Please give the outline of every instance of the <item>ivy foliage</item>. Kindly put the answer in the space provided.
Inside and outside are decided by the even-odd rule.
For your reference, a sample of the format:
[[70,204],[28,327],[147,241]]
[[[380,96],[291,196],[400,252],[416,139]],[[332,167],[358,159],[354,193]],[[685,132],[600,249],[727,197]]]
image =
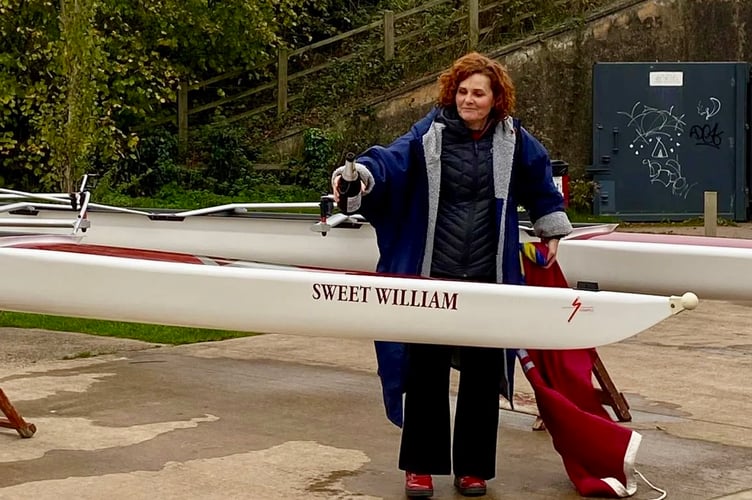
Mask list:
[[[152,179],[155,171],[168,173],[167,163],[134,165],[144,162],[144,153],[166,137],[154,124],[174,121],[176,96],[179,81],[194,83],[226,71],[242,69],[262,76],[276,56],[276,48],[284,44],[307,43],[341,29],[349,29],[354,21],[344,7],[353,7],[356,13],[376,2],[345,0],[47,0],[0,0],[0,185],[35,191],[68,189],[84,170],[122,180],[127,190],[139,179]],[[232,165],[233,176],[248,168],[244,162]],[[207,173],[222,185],[216,170]],[[332,22],[324,20],[333,12]]]
[[334,167],[343,162],[340,153],[340,146],[342,142],[342,137],[340,133],[326,131],[316,127],[306,128],[303,134],[303,152],[301,161],[291,161],[287,168],[280,173],[279,182],[297,185],[321,194],[330,192],[331,173]]

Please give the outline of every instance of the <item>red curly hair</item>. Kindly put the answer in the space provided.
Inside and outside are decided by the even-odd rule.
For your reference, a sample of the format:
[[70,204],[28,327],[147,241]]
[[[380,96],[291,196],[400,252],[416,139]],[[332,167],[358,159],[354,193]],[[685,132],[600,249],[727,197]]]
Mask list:
[[474,74],[479,73],[489,77],[494,98],[494,104],[493,109],[496,119],[503,119],[512,114],[516,103],[515,87],[505,67],[500,63],[476,52],[471,52],[456,60],[450,68],[439,76],[439,89],[438,104],[443,107],[451,107],[455,105],[455,99],[459,84],[466,79]]

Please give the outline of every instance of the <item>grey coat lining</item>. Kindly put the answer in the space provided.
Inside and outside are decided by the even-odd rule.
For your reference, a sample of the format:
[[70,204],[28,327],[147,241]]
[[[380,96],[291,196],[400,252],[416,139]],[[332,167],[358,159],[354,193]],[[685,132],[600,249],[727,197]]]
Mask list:
[[[496,261],[497,282],[501,283],[503,279],[503,268],[502,264],[505,235],[507,201],[510,188],[516,136],[514,132],[512,117],[508,118],[496,126],[492,140],[493,146],[493,173],[495,198],[504,200],[499,234]],[[428,277],[430,273],[434,244],[435,230],[440,192],[441,176],[441,147],[444,124],[433,122],[430,128],[422,138],[426,165],[428,184],[428,223],[424,256],[421,272],[421,276]]]

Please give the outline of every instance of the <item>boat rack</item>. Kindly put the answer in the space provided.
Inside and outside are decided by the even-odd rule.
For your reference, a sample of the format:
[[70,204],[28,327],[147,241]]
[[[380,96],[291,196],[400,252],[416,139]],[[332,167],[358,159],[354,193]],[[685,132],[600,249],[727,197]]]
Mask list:
[[17,431],[22,438],[31,438],[36,431],[36,426],[33,424],[27,423],[15,409],[1,388],[0,390],[0,409],[7,418],[3,419],[0,419],[0,427],[13,429]]

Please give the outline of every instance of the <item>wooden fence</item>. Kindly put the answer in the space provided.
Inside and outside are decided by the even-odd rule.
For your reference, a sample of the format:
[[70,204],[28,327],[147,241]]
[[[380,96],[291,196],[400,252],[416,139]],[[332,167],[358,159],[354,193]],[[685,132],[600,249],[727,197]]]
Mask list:
[[[182,81],[179,86],[177,98],[179,142],[184,149],[188,138],[189,116],[245,99],[257,96],[263,92],[276,90],[276,98],[228,117],[227,123],[249,118],[259,114],[276,110],[276,114],[280,115],[287,111],[289,103],[302,97],[301,94],[291,96],[289,87],[291,82],[330,68],[336,64],[353,59],[360,53],[354,52],[292,72],[289,71],[291,59],[351,38],[360,35],[380,32],[383,60],[388,61],[394,58],[397,47],[422,34],[420,29],[398,35],[395,30],[396,23],[446,4],[454,5],[453,21],[462,27],[452,36],[431,48],[435,50],[459,43],[465,43],[468,49],[475,50],[484,36],[496,28],[493,19],[502,8],[521,5],[513,0],[431,0],[419,6],[399,13],[387,10],[379,20],[333,37],[293,50],[282,48],[278,50],[276,66],[276,80],[210,102],[195,106],[189,105],[189,92],[205,88],[223,81],[241,76],[245,72],[237,71],[227,73],[193,84]],[[535,15],[534,0],[526,3],[529,7],[521,9],[510,18],[510,25],[529,23]],[[537,0],[542,3],[569,10],[581,0]]]

